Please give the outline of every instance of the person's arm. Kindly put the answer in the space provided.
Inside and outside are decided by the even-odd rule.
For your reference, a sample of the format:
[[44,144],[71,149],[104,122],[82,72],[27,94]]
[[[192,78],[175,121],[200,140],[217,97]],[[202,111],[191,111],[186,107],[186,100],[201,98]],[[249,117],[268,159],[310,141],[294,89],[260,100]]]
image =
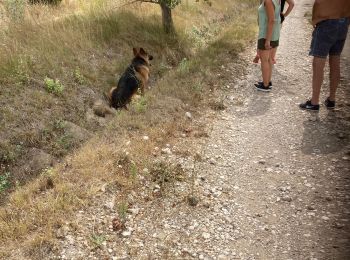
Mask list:
[[266,37],[265,48],[267,49],[271,49],[271,45],[270,44],[273,32],[273,28],[275,23],[275,16],[274,5],[272,1],[273,0],[265,0],[265,6],[268,19]]
[[294,1],[295,0],[286,0],[287,4],[288,2],[288,7],[286,11],[286,12],[283,13],[283,16],[286,17],[288,16],[293,9],[295,4]]

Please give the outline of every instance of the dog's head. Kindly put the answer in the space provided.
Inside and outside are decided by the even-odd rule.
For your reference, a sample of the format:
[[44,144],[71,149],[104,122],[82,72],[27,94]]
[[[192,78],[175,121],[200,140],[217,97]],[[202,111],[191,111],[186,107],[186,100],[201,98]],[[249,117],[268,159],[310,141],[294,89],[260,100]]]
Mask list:
[[133,52],[135,57],[139,57],[143,59],[149,67],[150,65],[151,67],[150,61],[153,60],[153,56],[149,54],[142,48],[133,48]]

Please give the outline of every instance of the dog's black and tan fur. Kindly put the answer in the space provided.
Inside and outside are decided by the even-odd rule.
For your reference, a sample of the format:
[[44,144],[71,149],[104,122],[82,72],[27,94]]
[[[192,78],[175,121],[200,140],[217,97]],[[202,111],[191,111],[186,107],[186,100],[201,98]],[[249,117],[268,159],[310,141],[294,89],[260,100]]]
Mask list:
[[110,104],[110,106],[116,109],[123,108],[127,109],[127,104],[131,101],[132,97],[137,91],[140,88],[142,96],[144,93],[145,88],[147,88],[147,84],[149,77],[150,60],[152,60],[153,56],[148,54],[143,48],[137,49],[138,48],[133,48],[134,57],[131,63],[121,77],[118,82],[117,87],[113,87],[108,93],[108,97]]

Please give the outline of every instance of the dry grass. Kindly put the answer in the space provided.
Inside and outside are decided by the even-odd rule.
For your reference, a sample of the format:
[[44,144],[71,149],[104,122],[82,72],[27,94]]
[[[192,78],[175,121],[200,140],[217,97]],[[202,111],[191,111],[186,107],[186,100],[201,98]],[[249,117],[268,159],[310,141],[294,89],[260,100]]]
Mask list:
[[[0,210],[0,251],[8,252],[20,243],[31,258],[39,257],[50,249],[54,240],[53,230],[72,217],[75,210],[87,206],[105,183],[116,183],[125,190],[137,189],[137,182],[133,181],[131,167],[117,167],[126,155],[140,175],[142,168],[152,166],[154,146],[162,147],[171,139],[176,131],[184,128],[184,112],[188,109],[203,104],[208,89],[223,60],[232,60],[255,34],[255,18],[252,12],[253,0],[233,1],[216,1],[213,7],[199,6],[192,1],[187,1],[175,11],[175,19],[178,30],[177,39],[166,35],[161,31],[159,12],[155,5],[137,5],[131,13],[128,8],[110,10],[111,6],[91,6],[66,2],[61,9],[43,10],[38,7],[28,10],[25,22],[20,24],[9,24],[10,29],[5,31],[0,52],[0,83],[8,88],[0,89],[2,96],[0,100],[5,105],[0,108],[6,128],[0,128],[0,134],[12,142],[2,145],[15,156],[17,142],[22,142],[23,149],[35,145],[48,151],[57,148],[55,138],[41,139],[42,129],[50,129],[51,133],[59,133],[60,129],[49,128],[56,122],[62,119],[73,121],[92,131],[96,129],[85,122],[84,113],[91,103],[81,100],[87,97],[81,94],[87,88],[101,94],[124,68],[131,58],[130,47],[142,45],[157,57],[151,72],[156,81],[146,97],[134,102],[129,111],[121,111],[102,132],[54,168],[44,172],[26,185],[16,188],[8,198],[8,202]],[[62,81],[65,87],[61,96],[54,96],[43,89],[41,83],[45,76]],[[16,129],[15,134],[22,140],[14,139],[6,129]],[[77,69],[84,80],[84,84],[77,84]],[[193,26],[206,29],[193,35]],[[48,177],[53,180],[54,188],[47,188]],[[143,134],[149,136],[149,141],[142,141]],[[210,14],[204,18],[203,12]],[[231,14],[224,17],[222,13]]]

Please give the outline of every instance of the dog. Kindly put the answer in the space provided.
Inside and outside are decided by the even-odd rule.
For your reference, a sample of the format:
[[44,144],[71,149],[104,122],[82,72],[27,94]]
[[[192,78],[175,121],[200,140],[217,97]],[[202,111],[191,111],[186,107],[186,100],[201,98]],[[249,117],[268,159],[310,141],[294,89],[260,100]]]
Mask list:
[[127,111],[127,104],[131,102],[133,95],[137,93],[138,89],[140,89],[142,95],[144,95],[145,88],[147,88],[147,84],[149,79],[150,71],[150,61],[153,60],[153,56],[148,54],[143,48],[133,48],[134,57],[131,63],[127,68],[120,78],[116,87],[111,88],[107,96],[111,107],[118,109],[125,108]]

